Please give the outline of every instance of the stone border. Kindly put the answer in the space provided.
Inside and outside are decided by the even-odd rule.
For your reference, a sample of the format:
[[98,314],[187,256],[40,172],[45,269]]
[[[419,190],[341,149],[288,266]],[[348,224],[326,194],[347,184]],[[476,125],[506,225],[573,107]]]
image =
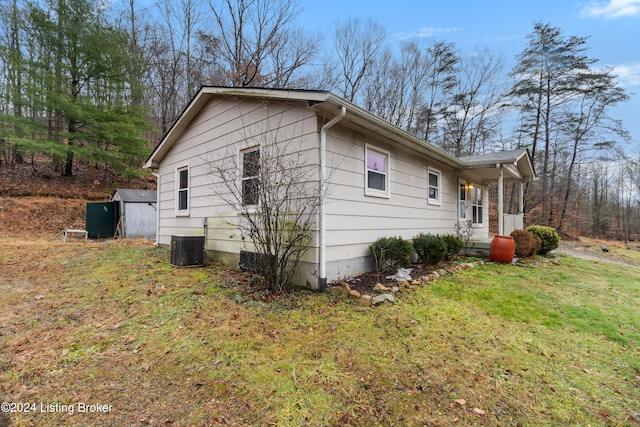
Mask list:
[[377,283],[372,290],[377,293],[375,296],[361,293],[351,289],[349,284],[344,281],[340,281],[337,285],[329,286],[326,291],[330,295],[338,297],[345,297],[357,301],[362,307],[374,307],[388,302],[395,303],[394,293],[409,293],[415,288],[436,281],[440,277],[455,274],[461,271],[474,268],[476,265],[484,263],[484,261],[476,261],[452,265],[432,272],[417,279],[407,280],[398,280],[396,286],[388,287],[381,283]]

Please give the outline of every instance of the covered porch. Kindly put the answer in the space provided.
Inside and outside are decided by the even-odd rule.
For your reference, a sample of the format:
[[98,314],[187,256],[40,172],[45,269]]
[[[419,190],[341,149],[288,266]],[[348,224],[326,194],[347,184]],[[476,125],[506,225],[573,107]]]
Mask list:
[[[525,183],[536,179],[532,159],[527,148],[495,152],[463,157],[461,159],[467,167],[466,172],[476,180],[479,185],[497,184],[498,193],[497,200],[498,235],[510,235],[513,230],[524,228],[523,212],[524,208],[524,189]],[[513,213],[505,213],[505,187],[506,183],[515,183],[517,194],[517,211]],[[492,238],[485,239],[472,239],[472,243],[475,249],[488,252]]]

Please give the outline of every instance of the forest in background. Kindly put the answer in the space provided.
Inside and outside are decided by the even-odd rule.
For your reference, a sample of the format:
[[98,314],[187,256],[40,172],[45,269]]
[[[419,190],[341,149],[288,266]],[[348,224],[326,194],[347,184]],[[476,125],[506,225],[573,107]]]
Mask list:
[[[528,147],[539,179],[526,187],[525,222],[554,226],[564,235],[633,239],[640,233],[640,156],[629,153],[630,137],[623,124],[609,113],[629,97],[610,69],[597,67],[597,59],[589,56],[588,35],[568,35],[550,23],[534,23],[515,65],[508,70],[500,53],[484,49],[465,54],[448,40],[403,41],[398,48],[390,47],[385,27],[369,19],[349,18],[335,24],[327,34],[309,33],[296,22],[302,5],[294,0],[161,0],[152,7],[143,6],[136,0],[106,3],[88,0],[9,0],[0,5],[0,169],[28,163],[45,154],[61,175],[73,176],[79,164],[87,164],[124,177],[139,175],[143,161],[202,85],[329,90],[456,156]],[[513,197],[508,211],[514,213],[518,205]]]

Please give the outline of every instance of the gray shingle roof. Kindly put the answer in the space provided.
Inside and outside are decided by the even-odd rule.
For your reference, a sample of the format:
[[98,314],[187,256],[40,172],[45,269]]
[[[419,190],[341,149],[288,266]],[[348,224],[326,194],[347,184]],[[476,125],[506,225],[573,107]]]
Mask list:
[[527,148],[522,148],[522,149],[494,152],[476,155],[461,157],[460,158],[464,163],[470,166],[474,166],[501,163],[514,163],[520,160],[521,157],[526,154]]
[[136,203],[156,203],[156,190],[147,190],[125,189],[116,189],[114,195],[118,194],[121,200],[125,202]]

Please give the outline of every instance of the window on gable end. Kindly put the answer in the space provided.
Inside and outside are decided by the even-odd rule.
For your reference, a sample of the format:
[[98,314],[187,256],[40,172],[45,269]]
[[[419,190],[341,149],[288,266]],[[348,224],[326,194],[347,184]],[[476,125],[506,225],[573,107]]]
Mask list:
[[189,166],[185,165],[177,168],[176,171],[176,215],[189,215],[190,195],[190,175]]
[[259,184],[260,162],[260,151],[258,147],[241,152],[241,181],[241,189],[242,193],[241,198],[243,204],[251,206],[253,205],[257,206],[259,203]]

